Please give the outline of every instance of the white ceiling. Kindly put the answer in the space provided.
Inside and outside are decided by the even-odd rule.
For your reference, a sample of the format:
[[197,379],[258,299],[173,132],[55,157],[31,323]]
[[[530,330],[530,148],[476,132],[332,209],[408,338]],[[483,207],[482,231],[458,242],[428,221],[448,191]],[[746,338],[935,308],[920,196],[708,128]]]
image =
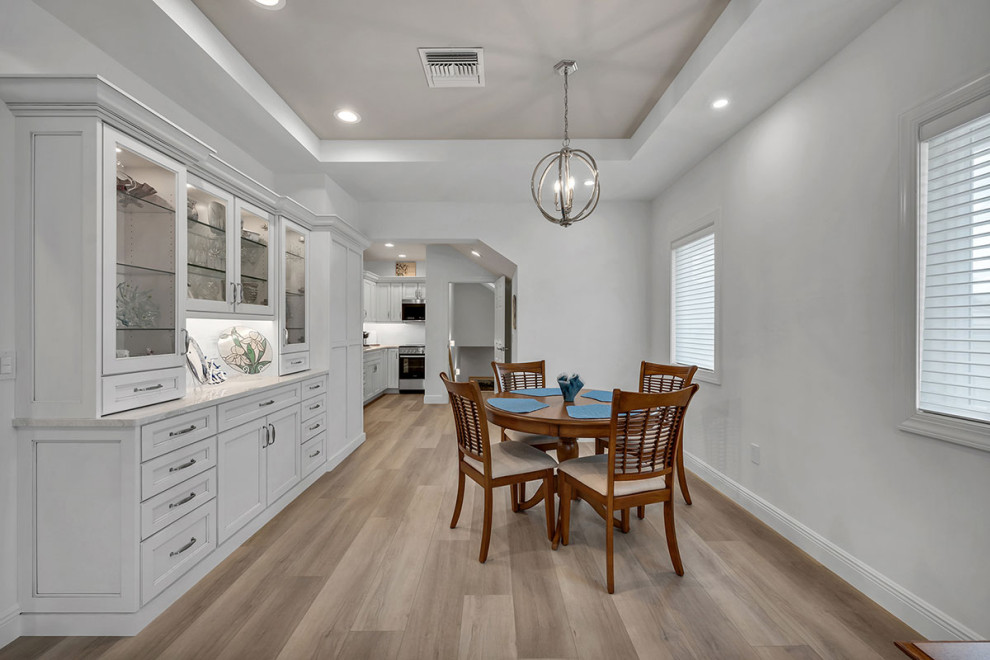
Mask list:
[[[562,130],[562,80],[553,70],[553,64],[564,57],[578,61],[579,70],[570,81],[570,124],[573,137],[629,138],[723,10],[729,0],[611,0],[607,2],[563,0],[430,0],[426,1],[388,0],[342,3],[323,0],[288,0],[281,11],[266,10],[247,0],[194,0],[195,4],[319,137],[326,139],[494,139],[559,137]],[[477,89],[429,89],[418,54],[418,47],[483,47],[486,87]],[[351,107],[363,117],[358,125],[345,125],[331,115],[339,107]]]
[[[34,1],[266,166],[281,173],[323,172],[360,201],[417,201],[521,202],[529,200],[529,181],[536,160],[559,147],[557,111],[528,112],[512,118],[520,135],[549,135],[547,139],[491,139],[498,135],[468,126],[482,116],[458,106],[419,118],[421,125],[431,118],[477,131],[484,139],[323,139],[277,92],[282,79],[266,81],[191,0],[101,0],[101,3],[79,3],[77,0]],[[610,94],[607,86],[596,92],[623,109],[627,118],[619,122],[575,110],[574,120],[586,123],[574,146],[590,151],[600,164],[602,200],[650,200],[843,48],[896,3],[896,0],[731,0],[651,109],[650,100],[663,88],[669,61],[634,69],[639,80],[655,81],[645,95],[642,90]],[[501,27],[513,25],[520,43],[528,44],[518,52],[531,63],[519,69],[547,77],[545,90],[541,83],[529,88],[559,102],[560,80],[550,69],[561,56],[581,58],[581,53],[562,48],[558,29],[527,29],[529,17],[538,7],[576,7],[583,20],[573,44],[592,43],[599,58],[582,60],[574,90],[599,84],[597,71],[622,79],[625,72],[610,62],[626,51],[613,35],[622,33],[642,45],[666,40],[666,27],[644,20],[640,34],[610,10],[617,6],[628,6],[636,14],[643,6],[683,6],[680,0],[621,2],[526,0],[511,4],[462,0],[481,18]],[[287,7],[312,7],[320,16],[333,15],[342,23],[334,30],[361,32],[359,41],[368,52],[392,46],[374,41],[396,39],[398,18],[415,7],[415,15],[401,29],[410,34],[408,44],[435,46],[454,43],[437,17],[453,0],[351,2],[344,13],[333,7],[342,3],[287,0]],[[289,36],[265,32],[250,52],[300,51],[318,68],[334,69],[340,59],[325,33],[302,30]],[[414,107],[427,92],[417,57],[413,69],[388,73],[410,80],[410,97],[393,92],[387,105]],[[366,118],[359,126],[377,125],[379,109],[357,108]],[[722,112],[711,109],[711,101],[723,95],[732,101]],[[513,58],[497,56],[489,66],[489,76]],[[312,74],[325,95],[334,87],[333,81]],[[470,33],[473,44],[486,47],[483,30]],[[234,5],[235,0],[202,0],[204,6]],[[607,137],[607,131],[622,123],[619,134],[629,137]],[[374,92],[381,85],[370,79],[364,86]],[[372,5],[379,18],[356,6]],[[253,8],[242,13],[281,14]],[[236,0],[245,9],[250,0]]]
[[[374,242],[365,250],[364,255],[365,261],[426,261],[426,245],[421,243],[405,243],[403,242],[393,243],[394,247],[387,247],[384,242]],[[406,257],[399,257],[400,253]]]

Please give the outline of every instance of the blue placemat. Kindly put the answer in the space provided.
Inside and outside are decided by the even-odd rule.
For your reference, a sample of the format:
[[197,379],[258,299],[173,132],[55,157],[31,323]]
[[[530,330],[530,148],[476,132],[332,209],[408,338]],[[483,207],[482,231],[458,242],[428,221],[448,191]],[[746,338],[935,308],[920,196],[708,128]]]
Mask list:
[[532,388],[512,390],[513,393],[521,394],[531,396],[549,396],[562,395],[561,391],[559,387],[547,387],[543,388]]
[[611,405],[603,404],[590,404],[586,405],[580,405],[568,406],[566,409],[569,416],[576,419],[602,419],[611,417]]
[[488,403],[492,406],[508,412],[519,413],[526,413],[548,407],[548,404],[528,399],[504,398],[489,398]]
[[599,390],[590,390],[581,394],[581,396],[603,402],[610,403],[612,400],[612,392]]

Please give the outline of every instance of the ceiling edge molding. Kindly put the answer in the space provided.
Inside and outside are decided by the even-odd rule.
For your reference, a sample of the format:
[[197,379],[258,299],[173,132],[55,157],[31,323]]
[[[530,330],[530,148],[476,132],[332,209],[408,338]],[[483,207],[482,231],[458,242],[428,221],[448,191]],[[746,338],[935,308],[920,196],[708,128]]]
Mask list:
[[208,158],[191,166],[190,169],[215,183],[231,189],[237,195],[270,211],[275,211],[282,196],[276,192],[214,154],[210,154]]
[[356,251],[362,252],[371,246],[372,242],[366,235],[352,226],[339,216],[335,215],[317,215],[313,225],[314,230],[320,230],[329,231],[334,239],[350,247]]
[[0,97],[15,116],[53,117],[91,117],[99,119],[129,135],[149,144],[162,152],[183,162],[200,162],[216,154],[216,150],[107,80],[95,74],[65,75],[26,75],[0,76]]
[[[426,162],[516,161],[531,162],[539,154],[559,151],[561,142],[555,139],[520,139],[492,140],[323,140],[318,158],[322,163],[387,163]],[[597,161],[628,161],[634,156],[631,140],[623,138],[611,139],[583,139],[579,141],[581,148],[594,153]]]
[[321,152],[320,139],[312,130],[292,109],[288,104],[264,79],[191,0],[152,0],[200,49],[219,66],[301,145],[315,157]]

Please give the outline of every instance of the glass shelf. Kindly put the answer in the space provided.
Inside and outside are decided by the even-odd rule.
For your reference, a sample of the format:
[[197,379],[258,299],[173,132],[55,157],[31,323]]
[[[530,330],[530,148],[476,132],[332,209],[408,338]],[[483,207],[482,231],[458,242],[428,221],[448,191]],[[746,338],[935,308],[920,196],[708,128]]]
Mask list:
[[118,211],[133,213],[166,213],[170,216],[174,215],[175,209],[170,207],[167,202],[156,195],[150,196],[147,198],[137,197],[124,191],[117,190],[117,199]]
[[[173,276],[175,275],[174,271],[165,270],[137,265],[117,262],[118,271],[118,275],[126,275],[126,269],[131,269],[142,272],[159,274]],[[125,269],[122,273],[120,269]]]
[[240,238],[242,242],[248,243],[266,250],[270,247],[268,244],[242,236]]
[[222,234],[226,234],[225,228],[220,228],[213,225],[207,223],[203,223],[202,221],[187,217],[187,222],[195,226],[203,227],[218,233]]

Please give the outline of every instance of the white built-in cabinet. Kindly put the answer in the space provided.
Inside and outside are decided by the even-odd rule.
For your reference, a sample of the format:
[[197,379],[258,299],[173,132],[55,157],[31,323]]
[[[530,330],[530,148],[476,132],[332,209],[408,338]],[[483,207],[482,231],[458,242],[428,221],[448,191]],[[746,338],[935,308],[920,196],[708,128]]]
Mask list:
[[398,390],[399,384],[399,371],[398,348],[387,348],[385,358],[386,371],[387,377],[386,388],[390,390]]
[[402,322],[401,307],[403,299],[416,299],[425,300],[425,278],[402,278],[403,282],[377,280],[378,275],[366,273],[363,282],[363,317],[366,322],[397,323]]
[[280,278],[280,318],[281,352],[280,373],[284,375],[304,370],[309,367],[310,279],[310,232],[298,224],[282,216],[281,221]]

